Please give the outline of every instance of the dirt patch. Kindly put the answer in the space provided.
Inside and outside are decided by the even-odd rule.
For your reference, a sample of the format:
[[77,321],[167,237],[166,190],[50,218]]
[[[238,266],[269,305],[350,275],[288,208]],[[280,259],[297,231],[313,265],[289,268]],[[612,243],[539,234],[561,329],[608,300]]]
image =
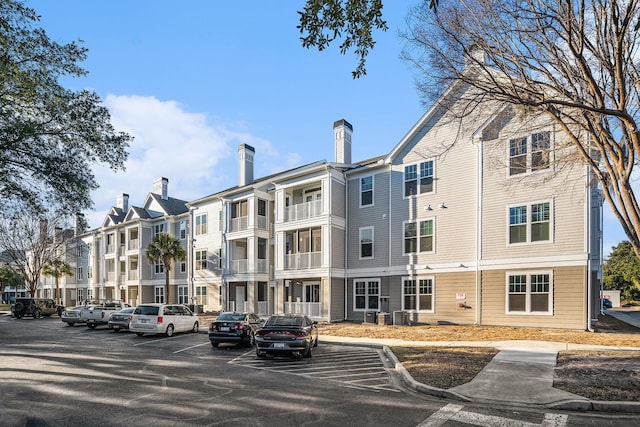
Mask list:
[[555,370],[554,387],[595,400],[610,401],[633,401],[640,402],[640,357],[637,353],[631,354],[627,352],[586,352],[559,352],[557,360],[557,366]]
[[447,389],[469,382],[487,365],[498,352],[496,348],[476,347],[455,347],[451,348],[433,347],[394,347],[390,348],[402,364],[416,381],[436,388]]

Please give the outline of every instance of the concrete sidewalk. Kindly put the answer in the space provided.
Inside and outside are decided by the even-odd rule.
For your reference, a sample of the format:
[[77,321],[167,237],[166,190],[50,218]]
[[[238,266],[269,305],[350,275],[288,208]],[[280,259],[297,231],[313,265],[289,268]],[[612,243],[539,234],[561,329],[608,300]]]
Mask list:
[[[532,407],[585,411],[589,410],[611,412],[640,413],[640,402],[614,402],[594,401],[577,395],[553,388],[554,371],[558,351],[573,350],[634,351],[640,356],[640,348],[631,347],[599,346],[536,341],[497,341],[493,342],[459,341],[444,342],[406,341],[391,339],[348,338],[322,335],[320,342],[382,347],[386,356],[394,365],[397,372],[408,387],[416,391],[440,397],[479,403],[493,403],[507,406]],[[447,390],[435,388],[415,381],[389,348],[389,346],[436,346],[451,347],[472,346],[497,348],[501,350],[471,382]]]

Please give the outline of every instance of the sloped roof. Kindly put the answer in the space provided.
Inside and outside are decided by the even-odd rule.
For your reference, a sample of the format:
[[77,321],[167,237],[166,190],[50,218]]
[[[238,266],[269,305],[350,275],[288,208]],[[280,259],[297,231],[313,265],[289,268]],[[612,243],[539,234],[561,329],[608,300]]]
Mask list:
[[162,199],[161,195],[153,193],[149,193],[149,197],[151,198],[159,204],[165,213],[165,214],[173,216],[182,214],[188,211],[187,203],[188,202],[170,197],[166,199]]

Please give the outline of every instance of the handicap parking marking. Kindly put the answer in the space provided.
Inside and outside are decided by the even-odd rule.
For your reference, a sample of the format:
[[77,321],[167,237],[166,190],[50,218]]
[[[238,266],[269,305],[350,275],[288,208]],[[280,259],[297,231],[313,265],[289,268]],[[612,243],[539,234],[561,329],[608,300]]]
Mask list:
[[464,423],[469,425],[482,426],[494,425],[504,427],[562,427],[566,426],[568,419],[568,415],[546,412],[540,424],[526,421],[468,411],[463,411],[464,406],[459,404],[447,404],[424,421],[417,427],[439,427],[450,421],[458,423]]
[[264,359],[257,358],[254,351],[248,351],[232,359],[228,363],[235,364],[257,369],[283,373],[339,383],[344,386],[365,390],[401,392],[393,384],[388,370],[384,365],[381,358],[381,354],[378,350],[366,347],[326,346],[321,346],[320,350],[314,348],[313,357],[309,359],[268,358]]

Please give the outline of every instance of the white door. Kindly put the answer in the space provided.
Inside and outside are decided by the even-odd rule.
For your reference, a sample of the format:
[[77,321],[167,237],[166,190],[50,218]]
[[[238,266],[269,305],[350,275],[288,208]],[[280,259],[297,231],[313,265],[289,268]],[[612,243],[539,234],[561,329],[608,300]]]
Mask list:
[[244,303],[245,299],[245,287],[243,286],[236,286],[236,311],[241,312],[247,311]]

